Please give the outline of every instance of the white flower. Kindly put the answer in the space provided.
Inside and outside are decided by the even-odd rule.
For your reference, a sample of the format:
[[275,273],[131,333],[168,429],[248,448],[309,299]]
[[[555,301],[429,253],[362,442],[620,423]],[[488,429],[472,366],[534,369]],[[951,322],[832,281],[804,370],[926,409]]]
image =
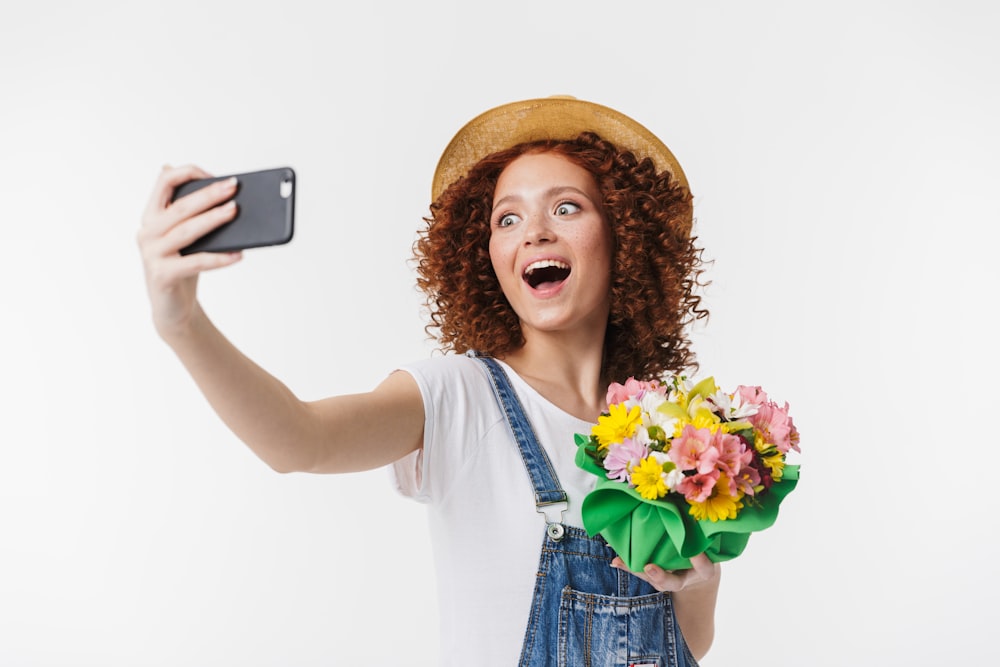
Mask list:
[[671,461],[669,455],[665,452],[653,451],[648,454],[661,466],[666,463]]
[[636,429],[632,439],[647,449],[652,441],[649,436],[648,429],[650,423],[648,419],[648,415],[644,414],[642,416],[644,425]]
[[760,408],[759,404],[748,402],[744,402],[742,397],[738,394],[729,394],[719,391],[709,397],[709,401],[718,407],[718,411],[723,417],[729,421],[738,421],[757,414]]
[[675,376],[673,384],[676,392],[687,394],[689,394],[696,384],[693,381],[685,376]]
[[674,468],[669,472],[664,474],[664,481],[667,487],[672,490],[676,489],[683,480],[685,476],[681,470]]
[[[662,473],[662,478],[668,489],[673,490],[678,486],[685,477],[682,471],[675,467],[668,472]],[[664,452],[654,452],[649,452],[649,456],[655,459],[661,466],[666,463],[671,462],[669,455]]]
[[643,411],[643,422],[647,427],[652,426],[658,426],[664,430],[668,435],[673,433],[674,427],[677,419],[669,417],[658,409],[666,401],[665,397],[655,392],[646,392],[639,404]]

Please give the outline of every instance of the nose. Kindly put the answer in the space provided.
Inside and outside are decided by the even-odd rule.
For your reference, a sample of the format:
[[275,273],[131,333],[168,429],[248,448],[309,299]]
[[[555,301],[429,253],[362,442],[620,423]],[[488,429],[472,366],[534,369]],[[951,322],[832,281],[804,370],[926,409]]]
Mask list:
[[525,220],[523,225],[524,233],[524,241],[525,245],[534,245],[552,242],[556,239],[555,232],[547,215],[543,212],[538,212],[531,215]]

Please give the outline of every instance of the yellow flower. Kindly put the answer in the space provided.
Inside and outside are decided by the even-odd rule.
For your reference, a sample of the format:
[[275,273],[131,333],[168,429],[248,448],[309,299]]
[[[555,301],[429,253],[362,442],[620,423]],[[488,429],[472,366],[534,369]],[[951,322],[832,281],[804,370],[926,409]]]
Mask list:
[[666,484],[663,478],[663,465],[650,455],[644,459],[632,468],[631,475],[631,480],[640,496],[649,500],[655,500],[666,495],[668,491]]
[[720,474],[719,479],[716,483],[711,496],[704,502],[690,502],[689,514],[697,520],[708,519],[713,522],[729,519],[735,519],[739,510],[745,507],[741,501],[744,492],[738,489],[736,497],[728,495],[729,485],[729,478],[724,474]]
[[735,422],[725,422],[720,424],[721,428],[724,433],[734,433],[752,428],[752,424],[747,421],[737,421]]
[[778,482],[782,480],[785,463],[784,455],[772,444],[768,443],[760,432],[756,430],[754,445],[756,450],[765,466],[770,470],[773,481]]
[[697,407],[692,414],[684,419],[677,422],[674,429],[673,437],[679,437],[687,424],[690,424],[696,428],[708,428],[713,434],[721,427],[721,420],[716,414],[706,407]]
[[601,449],[607,448],[610,444],[623,442],[625,438],[632,437],[638,425],[642,423],[641,408],[637,405],[628,410],[623,404],[613,404],[609,406],[609,415],[601,415],[598,419],[598,424],[592,427],[592,434],[598,438]]
[[785,461],[780,451],[771,456],[762,457],[763,464],[770,469],[773,481],[777,482],[781,481],[785,464]]

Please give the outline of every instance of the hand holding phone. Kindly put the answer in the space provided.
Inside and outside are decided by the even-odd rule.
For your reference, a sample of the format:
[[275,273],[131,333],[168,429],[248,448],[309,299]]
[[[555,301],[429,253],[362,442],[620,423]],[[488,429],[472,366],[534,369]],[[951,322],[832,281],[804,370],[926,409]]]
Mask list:
[[294,230],[295,171],[288,167],[271,169],[189,181],[180,185],[174,190],[172,202],[214,182],[224,180],[233,176],[237,177],[237,187],[234,199],[237,206],[237,212],[233,220],[212,231],[180,250],[181,256],[197,252],[228,252],[258,247],[286,244],[292,239]]

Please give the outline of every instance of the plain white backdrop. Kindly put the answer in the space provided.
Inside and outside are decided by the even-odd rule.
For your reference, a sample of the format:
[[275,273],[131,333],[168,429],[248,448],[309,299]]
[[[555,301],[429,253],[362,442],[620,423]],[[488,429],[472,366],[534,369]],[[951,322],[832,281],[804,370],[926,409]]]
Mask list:
[[712,318],[693,333],[703,369],[724,385],[759,384],[790,406],[802,434],[802,481],[771,530],[753,537],[744,555],[725,566],[715,646],[703,666],[985,664],[995,658],[997,486],[996,451],[998,233],[1000,10],[988,2],[500,2],[102,2],[5,5],[0,26],[0,314],[0,665],[213,666],[435,665],[436,606],[423,507],[393,495],[384,470],[338,477],[275,474],[222,426],[151,325],[134,234],[160,165],[195,163],[216,174],[287,165],[298,171],[296,238],[288,246],[248,251],[241,265],[202,277],[200,297],[216,323],[238,346],[305,399],[369,390],[397,365],[432,354],[409,257],[439,153],[460,125],[489,107],[523,98],[568,94],[618,108],[657,132],[683,164],[696,197],[696,230],[711,261],[704,297]]

